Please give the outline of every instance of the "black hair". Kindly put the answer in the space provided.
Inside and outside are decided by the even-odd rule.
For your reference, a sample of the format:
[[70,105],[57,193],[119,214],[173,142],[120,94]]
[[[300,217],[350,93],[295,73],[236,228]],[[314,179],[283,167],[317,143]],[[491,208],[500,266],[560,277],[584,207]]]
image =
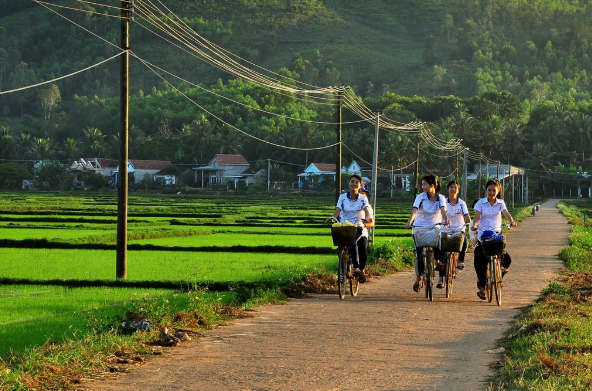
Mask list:
[[474,208],[476,204],[480,199],[479,198],[475,199],[472,203],[472,206],[471,206],[474,210]]
[[[350,182],[352,178],[355,178],[360,182],[361,188],[364,188],[364,181],[362,177],[360,175],[356,174],[352,174],[350,177]],[[364,191],[360,191],[361,193],[365,193]]]
[[456,184],[458,187],[460,191],[461,187],[461,184],[455,180],[453,180],[449,182],[448,183],[446,187],[448,189],[454,184]]
[[430,185],[435,187],[435,192],[438,193],[440,192],[441,188],[441,183],[434,174],[430,174],[425,176],[420,180],[424,181]]
[[491,185],[495,185],[498,190],[498,192],[496,198],[501,199],[503,198],[503,188],[499,180],[491,179],[487,181],[485,185],[485,189],[486,189]]

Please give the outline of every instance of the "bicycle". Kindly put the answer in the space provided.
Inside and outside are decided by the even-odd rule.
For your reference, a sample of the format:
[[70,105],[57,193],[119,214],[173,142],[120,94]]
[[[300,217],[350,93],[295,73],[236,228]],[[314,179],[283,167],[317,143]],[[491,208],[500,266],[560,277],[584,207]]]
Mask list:
[[440,248],[444,253],[444,257],[446,268],[445,280],[446,288],[446,298],[448,298],[452,295],[454,279],[457,274],[457,266],[459,254],[462,250],[465,239],[465,228],[470,224],[466,223],[456,231],[450,227],[446,227],[446,231],[441,232]]
[[[331,226],[331,232],[334,246],[338,246],[337,252],[338,258],[338,291],[340,299],[343,300],[346,295],[347,286],[349,286],[351,296],[357,297],[360,282],[359,277],[354,271],[353,263],[349,250],[349,246],[354,246],[357,242],[357,226],[343,226],[335,227]],[[332,221],[337,222],[336,219],[332,217]],[[360,219],[364,222],[366,220]]]
[[[491,237],[485,238],[482,237],[479,241],[485,256],[488,257],[487,277],[487,281],[485,289],[487,301],[491,303],[495,292],[497,306],[501,306],[502,302],[502,260],[504,255],[506,243],[505,235],[500,235],[504,228],[511,228],[510,224],[503,224],[500,232],[495,232]],[[483,229],[479,229],[479,231],[488,231]]]
[[421,248],[421,254],[416,254],[419,261],[423,263],[424,267],[424,274],[422,282],[424,283],[426,290],[426,298],[433,302],[434,294],[435,264],[434,252],[434,248],[439,246],[440,232],[440,223],[434,225],[425,227],[412,226],[413,230],[412,233],[416,247]]

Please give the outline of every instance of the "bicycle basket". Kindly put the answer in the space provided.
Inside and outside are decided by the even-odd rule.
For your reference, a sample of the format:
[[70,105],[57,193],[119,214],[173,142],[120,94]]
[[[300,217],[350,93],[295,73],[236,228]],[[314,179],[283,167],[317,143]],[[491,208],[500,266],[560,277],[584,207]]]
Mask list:
[[503,255],[505,251],[506,239],[504,235],[494,235],[491,239],[481,240],[481,245],[484,255],[487,256]]
[[356,237],[357,227],[355,226],[342,226],[338,227],[331,227],[331,233],[334,246],[349,246],[354,245],[356,241]]
[[440,249],[444,252],[461,252],[464,243],[465,237],[465,232],[456,232],[452,233],[448,232],[442,232],[441,234]]
[[440,226],[434,226],[430,227],[413,227],[413,234],[414,240],[416,247],[438,247],[440,239]]

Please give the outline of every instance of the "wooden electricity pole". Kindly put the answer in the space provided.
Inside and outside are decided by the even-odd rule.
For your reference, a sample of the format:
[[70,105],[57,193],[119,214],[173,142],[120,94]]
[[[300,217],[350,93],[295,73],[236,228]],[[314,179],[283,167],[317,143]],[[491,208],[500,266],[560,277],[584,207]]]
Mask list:
[[121,48],[124,52],[121,58],[120,115],[120,153],[118,179],[118,207],[117,224],[116,279],[127,279],[127,224],[128,202],[128,151],[129,143],[128,139],[129,133],[129,41],[130,19],[131,2],[127,0],[121,0],[121,8],[122,6],[121,14],[122,18],[121,23]]
[[338,94],[337,118],[336,139],[337,145],[336,156],[335,189],[335,202],[336,204],[341,193],[341,177],[342,155],[342,116],[343,94],[343,89]]

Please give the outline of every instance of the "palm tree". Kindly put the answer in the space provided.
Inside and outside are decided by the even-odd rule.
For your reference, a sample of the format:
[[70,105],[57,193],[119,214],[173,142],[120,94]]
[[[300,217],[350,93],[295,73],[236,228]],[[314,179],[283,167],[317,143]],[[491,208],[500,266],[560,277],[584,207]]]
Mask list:
[[20,156],[25,157],[29,157],[34,148],[35,143],[33,138],[30,134],[26,133],[22,133],[18,138],[17,143],[17,149]]
[[46,138],[34,138],[34,143],[33,152],[36,158],[40,160],[47,160],[53,157],[54,150],[53,149],[54,145],[54,141],[50,137]]
[[217,145],[217,148],[215,148],[218,152],[222,154],[226,153],[237,154],[241,150],[240,139],[238,135],[235,130],[224,124],[219,130],[217,135],[218,139],[214,141]]
[[63,157],[69,160],[75,160],[80,157],[79,154],[80,152],[78,146],[79,145],[78,141],[72,138],[66,138],[63,142],[61,146],[61,152]]
[[103,147],[105,136],[99,128],[93,127],[88,127],[85,129],[83,129],[84,138],[86,143],[85,147],[85,151],[89,153],[89,157],[99,157],[104,148]]

